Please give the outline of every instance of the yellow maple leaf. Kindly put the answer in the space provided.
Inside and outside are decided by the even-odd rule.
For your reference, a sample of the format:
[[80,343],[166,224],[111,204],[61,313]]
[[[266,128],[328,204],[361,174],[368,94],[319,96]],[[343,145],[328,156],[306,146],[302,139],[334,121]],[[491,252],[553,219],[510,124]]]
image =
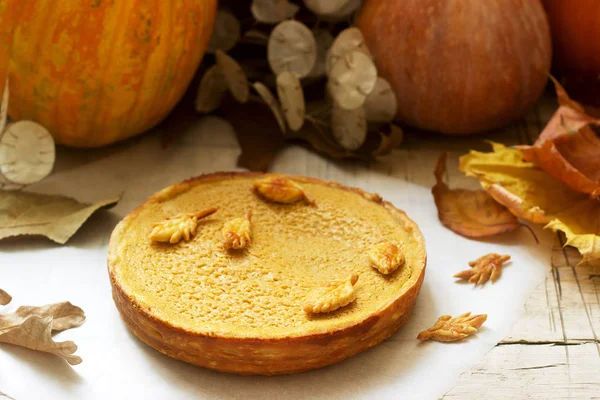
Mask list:
[[583,256],[582,262],[600,261],[600,201],[591,198],[586,194],[575,191],[561,182],[556,180],[532,163],[524,161],[522,150],[510,148],[498,143],[492,143],[493,151],[489,153],[473,151],[460,158],[460,170],[467,175],[478,178],[482,186],[495,200],[509,208],[516,216],[537,223],[546,223],[545,228],[564,232],[567,238],[566,244],[576,247]]

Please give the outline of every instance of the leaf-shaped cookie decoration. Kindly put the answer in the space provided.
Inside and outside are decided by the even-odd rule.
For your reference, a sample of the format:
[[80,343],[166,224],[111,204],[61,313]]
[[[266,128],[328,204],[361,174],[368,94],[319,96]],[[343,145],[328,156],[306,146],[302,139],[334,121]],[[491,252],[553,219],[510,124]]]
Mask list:
[[444,176],[446,169],[446,163],[447,153],[442,153],[439,159],[435,171],[436,183],[432,189],[432,193],[438,210],[438,216],[443,225],[456,233],[469,238],[477,238],[495,235],[515,230],[521,226],[518,220],[508,209],[497,202],[483,190],[450,189],[444,182]]
[[230,91],[233,96],[238,102],[243,103],[248,102],[249,92],[249,85],[247,77],[242,68],[237,61],[227,54],[220,50],[216,50],[216,55],[217,65],[218,65]]
[[28,348],[34,350],[54,354],[63,358],[71,365],[76,365],[82,362],[82,359],[74,354],[77,349],[75,343],[71,341],[59,342],[54,342],[51,335],[53,318],[49,316],[42,318],[35,316],[30,316],[21,324],[13,328],[0,333],[0,343],[6,343]]
[[351,303],[356,299],[356,294],[354,287],[358,279],[358,274],[353,274],[344,280],[330,281],[319,287],[315,288],[307,295],[304,306],[304,311],[308,314],[326,313],[334,311]]
[[500,277],[502,273],[503,263],[511,259],[510,255],[502,255],[495,253],[491,253],[481,257],[474,261],[469,262],[470,269],[462,271],[454,275],[454,277],[464,280],[468,280],[468,282],[477,285],[485,284],[489,279],[493,282],[497,281]]
[[449,315],[444,315],[439,318],[433,327],[419,333],[417,339],[422,341],[429,340],[434,340],[442,342],[450,342],[460,340],[468,336],[475,334],[477,331],[487,319],[487,314],[473,315],[469,312],[463,314],[453,318]]
[[0,290],[0,305],[6,305],[10,303],[12,299],[12,296],[11,296],[5,291],[1,289]]
[[208,45],[207,52],[210,53],[215,53],[218,49],[226,52],[233,48],[239,40],[241,35],[241,25],[237,18],[230,12],[226,10],[218,9],[216,16],[213,31]]
[[288,20],[280,23],[274,28],[269,39],[267,54],[269,65],[274,73],[278,75],[284,72],[292,72],[296,74],[299,79],[309,74],[315,63],[317,56],[317,48],[314,36],[311,30],[305,25],[300,22],[292,20]]
[[52,317],[51,325],[52,331],[61,331],[80,326],[85,320],[85,313],[81,308],[74,305],[69,302],[60,302],[39,307],[29,306],[21,306],[15,312],[8,314],[0,315],[0,333],[6,332],[23,323],[28,318],[32,316],[36,316],[40,318]]
[[0,239],[18,236],[44,236],[57,243],[62,244],[66,243],[91,215],[98,210],[112,207],[118,202],[119,198],[112,199],[92,204],[81,203],[71,198],[61,196],[40,194],[29,192],[6,192],[0,191]]
[[547,223],[545,228],[564,232],[567,238],[566,244],[576,247],[583,256],[582,262],[592,262],[600,260],[600,201],[591,199],[589,195],[575,191],[566,185],[556,180],[532,163],[524,160],[523,152],[515,148],[508,148],[501,144],[492,143],[493,151],[489,153],[473,152],[461,157],[460,168],[466,175],[476,177],[484,188],[495,200],[509,208],[516,216],[538,223]]
[[590,194],[593,198],[600,198],[600,138],[597,133],[600,126],[600,121],[588,116],[581,105],[569,98],[565,89],[552,77],[556,90],[560,106],[533,146],[522,146],[523,153],[527,161],[531,161],[555,178],[577,191]]

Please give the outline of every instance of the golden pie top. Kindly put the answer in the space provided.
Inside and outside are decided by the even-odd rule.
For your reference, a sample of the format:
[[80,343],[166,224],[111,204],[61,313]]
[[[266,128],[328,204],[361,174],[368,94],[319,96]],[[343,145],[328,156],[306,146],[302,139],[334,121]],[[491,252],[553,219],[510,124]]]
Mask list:
[[[247,174],[215,174],[174,185],[160,192],[131,214],[115,230],[109,248],[109,269],[114,280],[134,303],[153,318],[176,328],[201,335],[246,338],[273,338],[296,337],[333,331],[357,324],[392,303],[419,279],[425,265],[424,239],[415,224],[404,214],[376,196],[310,178],[290,177],[314,200],[315,206],[301,200],[292,204],[278,204],[267,201],[252,190],[254,181],[263,175]],[[334,280],[343,280],[356,273],[359,277],[355,285],[356,301],[331,313],[309,314],[304,311],[305,299],[312,290]],[[195,213],[213,207],[217,207],[217,212],[199,221],[196,234],[188,241],[183,240],[175,244],[153,242],[148,238],[154,224],[181,213]],[[385,276],[370,265],[369,252],[377,244],[385,241],[401,244],[405,262],[399,269]],[[251,211],[252,242],[243,250],[228,250],[224,247],[222,228],[227,222],[247,215]]]

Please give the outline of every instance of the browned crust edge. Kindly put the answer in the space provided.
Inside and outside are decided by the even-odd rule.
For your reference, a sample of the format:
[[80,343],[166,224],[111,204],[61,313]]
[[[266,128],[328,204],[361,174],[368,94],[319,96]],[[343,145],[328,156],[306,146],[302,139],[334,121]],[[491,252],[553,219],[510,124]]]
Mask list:
[[199,183],[226,178],[257,177],[271,174],[248,172],[218,172],[197,176],[168,187],[150,197],[145,203],[135,209],[118,224],[111,235],[108,252],[108,270],[115,303],[124,321],[135,335],[147,344],[166,355],[196,365],[220,371],[248,375],[271,375],[296,373],[330,365],[376,345],[392,335],[408,320],[423,282],[426,265],[426,252],[424,239],[417,225],[403,212],[377,195],[329,181],[303,176],[285,175],[296,181],[322,184],[356,193],[383,206],[408,224],[415,234],[420,237],[422,266],[416,268],[407,284],[411,284],[386,306],[358,323],[329,332],[277,338],[248,338],[226,337],[189,331],[162,320],[153,315],[151,310],[146,309],[127,293],[114,274],[114,264],[117,258],[116,250],[121,234],[129,220],[134,218],[147,203],[159,201],[178,194]]

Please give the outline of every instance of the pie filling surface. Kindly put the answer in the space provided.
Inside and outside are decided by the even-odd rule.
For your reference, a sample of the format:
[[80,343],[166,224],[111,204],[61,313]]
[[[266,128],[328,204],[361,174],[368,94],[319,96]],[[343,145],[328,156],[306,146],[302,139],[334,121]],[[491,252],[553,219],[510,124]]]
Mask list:
[[[193,182],[184,190],[149,201],[125,222],[117,248],[117,256],[111,267],[125,292],[140,306],[154,317],[191,332],[209,335],[248,338],[281,338],[328,332],[358,323],[385,307],[401,295],[416,268],[422,268],[422,245],[411,221],[390,209],[351,191],[329,186],[323,183],[297,181],[316,202],[314,207],[302,201],[287,205],[265,201],[252,191],[253,177],[243,176]],[[311,315],[303,310],[304,299],[311,290],[329,281],[344,279],[354,273],[360,276],[355,286],[356,301],[331,313]],[[194,213],[210,207],[218,207],[217,212],[199,221],[196,234],[191,240],[173,244],[151,242],[148,236],[154,224],[180,213]],[[383,275],[371,267],[368,254],[371,247],[383,241],[401,243],[406,262],[391,275]],[[252,242],[246,249],[231,251],[223,247],[222,227],[227,221],[247,215],[251,211]]]

